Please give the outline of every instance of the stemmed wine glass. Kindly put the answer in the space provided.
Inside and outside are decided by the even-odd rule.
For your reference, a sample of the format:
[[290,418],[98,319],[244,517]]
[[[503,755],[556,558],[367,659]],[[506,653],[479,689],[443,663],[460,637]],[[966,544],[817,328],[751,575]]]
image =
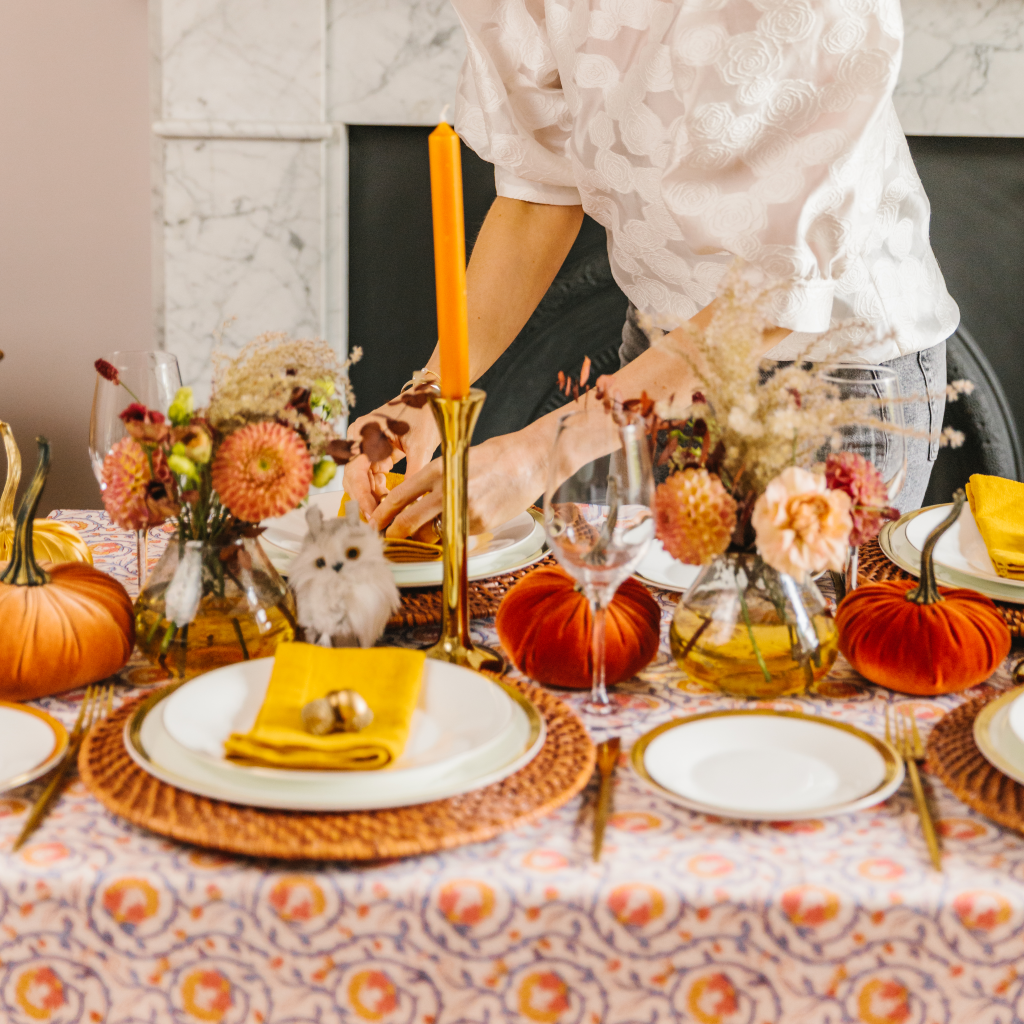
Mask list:
[[563,416],[559,423],[544,501],[544,517],[547,536],[557,560],[578,582],[592,609],[591,659],[592,663],[592,691],[584,709],[597,715],[611,712],[605,679],[605,612],[619,586],[634,571],[653,539],[655,525],[651,509],[654,492],[649,443],[642,423],[632,423],[614,428],[615,448],[609,454],[590,460],[585,454],[595,435],[593,416],[583,411]]
[[[127,433],[119,414],[132,402],[137,400],[149,408],[165,414],[183,382],[175,355],[162,351],[114,351],[102,357],[117,369],[121,384],[112,383],[97,373],[90,420],[89,449],[92,468],[102,492],[105,488],[103,480],[103,463],[108,453]],[[141,590],[145,578],[148,552],[148,524],[136,531],[136,548],[138,583]]]
[[[832,451],[853,451],[873,464],[883,477],[890,506],[904,486],[907,473],[907,449],[904,429],[903,398],[897,374],[889,368],[875,365],[843,364],[821,374],[822,379],[836,388],[840,401],[856,401],[871,419],[878,421],[877,429],[863,422],[842,427],[838,432],[840,444],[827,446],[825,455]],[[851,546],[845,576],[846,592],[857,588],[858,548]]]

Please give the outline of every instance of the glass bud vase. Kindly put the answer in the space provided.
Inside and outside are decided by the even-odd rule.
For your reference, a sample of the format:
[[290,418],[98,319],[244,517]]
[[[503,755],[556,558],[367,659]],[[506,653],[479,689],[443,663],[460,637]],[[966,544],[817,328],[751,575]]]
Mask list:
[[678,604],[670,630],[671,649],[680,668],[700,687],[734,697],[769,699],[806,693],[830,671],[838,652],[838,634],[828,607],[812,580],[799,581],[773,569],[754,553],[725,553],[706,566]]
[[164,554],[150,574],[135,604],[136,640],[141,652],[177,679],[187,679],[233,662],[271,656],[280,642],[294,639],[296,631],[294,596],[270,562],[256,537],[241,537],[226,544],[191,541],[174,534]]

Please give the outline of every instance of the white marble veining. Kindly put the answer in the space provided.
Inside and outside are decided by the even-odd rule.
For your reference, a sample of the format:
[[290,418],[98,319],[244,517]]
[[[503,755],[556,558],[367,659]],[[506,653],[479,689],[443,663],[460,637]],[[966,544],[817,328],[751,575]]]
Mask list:
[[215,335],[222,330],[225,347],[234,348],[264,331],[285,331],[299,337],[322,335],[322,181],[320,145],[314,143],[174,140],[166,143],[164,205],[166,312],[166,347],[178,356],[184,382],[197,389],[197,398],[204,401],[209,387],[210,355]]
[[[154,70],[154,286],[157,339],[178,355],[185,378],[203,396],[208,390],[212,335],[226,320],[225,343],[234,346],[267,329],[324,336],[341,352],[345,350],[347,314],[347,124],[431,125],[452,97],[465,50],[461,30],[448,0],[150,0]],[[903,0],[907,43],[895,102],[907,134],[1024,135],[1024,0]]]
[[903,0],[906,39],[903,65],[895,100],[905,133],[914,135],[1024,136],[1024,0]]

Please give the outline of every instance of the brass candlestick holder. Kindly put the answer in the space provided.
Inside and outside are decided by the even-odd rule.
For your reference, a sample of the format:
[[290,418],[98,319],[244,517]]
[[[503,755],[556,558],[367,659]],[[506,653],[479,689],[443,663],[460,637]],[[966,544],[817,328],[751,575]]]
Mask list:
[[443,576],[441,633],[438,642],[426,652],[428,657],[480,670],[503,672],[505,663],[501,654],[486,646],[474,646],[470,638],[467,563],[468,525],[468,453],[474,428],[486,397],[482,390],[471,388],[466,398],[454,399],[432,395],[430,401],[440,431],[443,470],[442,553]]

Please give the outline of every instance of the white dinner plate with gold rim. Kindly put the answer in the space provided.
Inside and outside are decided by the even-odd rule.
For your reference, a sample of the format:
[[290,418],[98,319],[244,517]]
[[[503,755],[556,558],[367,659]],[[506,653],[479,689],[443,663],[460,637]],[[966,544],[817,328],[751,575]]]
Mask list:
[[57,764],[66,752],[69,738],[65,727],[56,719],[41,710],[19,703],[0,701],[0,793],[12,789],[37,779]]
[[676,804],[698,812],[742,820],[800,820],[853,812],[880,803],[897,790],[904,776],[903,762],[889,744],[851,725],[797,712],[768,709],[740,709],[706,713],[667,722],[641,737],[632,748],[631,761],[636,774],[652,789]]
[[468,669],[428,660],[420,696],[405,750],[391,767],[374,771],[302,771],[236,764],[223,757],[221,744],[229,733],[249,729],[262,703],[274,659],[261,659],[224,667],[182,685],[165,688],[146,701],[126,723],[124,734],[127,751],[140,767],[166,783],[197,794],[239,804],[291,810],[352,811],[406,806],[454,796],[499,781],[526,765],[542,747],[546,735],[545,722],[531,702],[514,689]]
[[[469,538],[467,566],[468,579],[472,581],[487,578],[525,567],[540,559],[546,553],[542,513],[532,509],[521,514],[487,535]],[[266,529],[261,538],[265,551],[276,569],[285,576],[306,532],[305,515],[306,505],[275,519],[264,520]],[[390,569],[399,588],[441,585],[443,569],[440,559],[429,562],[392,563]],[[326,516],[336,516],[342,496],[340,491],[310,496],[309,503],[319,505]]]
[[[936,578],[940,585],[973,589],[991,598],[1008,603],[1024,604],[1024,586],[1020,582],[986,575],[969,563],[966,557],[954,557],[949,546],[943,547],[943,542],[949,534],[953,534],[959,550],[962,523],[958,520],[937,543],[936,550],[945,560],[934,559]],[[879,546],[885,555],[899,567],[914,576],[919,576],[921,551],[908,536],[908,529],[920,519],[923,523],[911,534],[923,546],[922,531],[925,535],[947,516],[950,504],[929,507],[906,514],[898,520],[884,524],[878,538]]]
[[975,742],[984,757],[999,771],[1024,786],[1024,743],[1015,733],[1012,724],[1015,708],[1019,716],[1020,701],[1024,694],[1024,687],[1015,687],[1003,695],[987,703],[976,716],[973,728]]
[[674,558],[666,551],[660,541],[655,538],[635,570],[635,576],[640,578],[641,582],[649,583],[662,589],[684,594],[698,577],[702,567],[683,563]]

